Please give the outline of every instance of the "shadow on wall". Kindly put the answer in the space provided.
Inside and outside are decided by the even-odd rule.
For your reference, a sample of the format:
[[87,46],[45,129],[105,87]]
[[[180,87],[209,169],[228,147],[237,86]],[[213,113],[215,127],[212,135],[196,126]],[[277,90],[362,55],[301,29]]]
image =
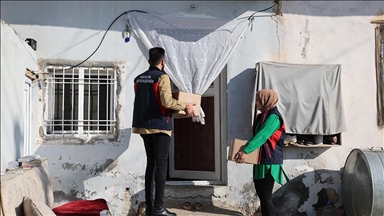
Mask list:
[[[231,140],[235,138],[245,140],[251,138],[252,134],[252,111],[253,111],[251,106],[254,94],[255,72],[255,68],[249,68],[239,73],[236,77],[231,78],[227,86],[227,110],[228,122],[231,122],[227,126],[228,131],[227,140]],[[229,146],[230,142],[227,142]]]
[[[339,203],[342,195],[341,192],[341,185],[335,185],[335,183],[339,181],[332,178],[341,178],[342,172],[323,169],[305,173],[296,177],[280,187],[273,195],[273,201],[275,208],[275,215],[288,216],[304,216],[310,214],[310,212],[299,212],[299,208],[307,202],[311,202],[309,200],[316,192],[316,202],[310,204],[317,216],[321,214],[322,209],[326,204],[329,200],[333,205],[334,209],[335,215],[340,216],[345,216],[344,207],[343,205],[337,208],[334,205],[335,203]],[[309,185],[305,183],[306,181],[313,182]],[[322,176],[329,176],[325,179],[322,179]],[[309,206],[305,209],[311,208]],[[306,178],[311,178],[307,180]],[[313,215],[312,211],[311,215]]]
[[[11,2],[1,1],[1,7],[4,8],[1,12],[1,18],[10,24],[31,25],[36,25],[62,27],[91,29],[105,31],[112,21],[123,12],[130,10],[141,10],[153,14],[160,14],[189,13],[194,14],[190,8],[191,3],[187,3],[180,2],[175,5],[175,1],[123,1],[105,2],[101,1],[96,4],[96,2],[59,2],[39,1],[22,3],[17,1]],[[233,3],[229,2],[212,3],[208,1],[200,1],[198,4],[198,14],[209,14],[216,17],[229,19],[241,14],[251,9],[257,11],[272,6],[272,2],[267,1],[254,3],[250,2],[246,4],[233,7]],[[111,28],[112,31],[117,31],[122,32],[125,25],[124,15]],[[73,15],[69,17],[60,11],[67,11],[71,10]],[[95,17],[94,11],[104,11]],[[212,10],[212,7],[217,7],[217,10]],[[21,17],[14,14],[21,14],[24,13]],[[29,17],[34,14],[33,20]],[[29,8],[27,14],[25,8]]]
[[[150,13],[161,14],[164,12],[172,13],[172,9],[187,13],[190,13],[189,3],[182,4],[175,4],[174,1],[162,1],[154,2],[138,1],[120,2],[116,1],[113,3],[100,1],[97,5],[95,2],[59,2],[37,1],[26,2],[10,1],[1,1],[1,7],[4,8],[1,12],[1,18],[11,24],[58,26],[73,28],[81,28],[101,30],[104,31],[111,21],[121,13],[127,10],[143,10]],[[321,1],[281,1],[281,10],[283,14],[299,14],[309,16],[340,17],[345,16],[377,16],[382,15],[383,7],[381,1],[351,1],[347,2],[341,1],[333,1],[331,5],[326,1],[322,2]],[[237,15],[241,14],[248,10],[258,11],[272,5],[272,1],[258,1],[255,3],[244,4],[246,8],[239,6],[234,8],[232,3],[219,2],[220,6],[207,2],[200,1],[197,5],[198,14],[208,14],[219,17],[228,17],[234,13]],[[122,31],[122,26],[125,26],[124,18],[117,21],[117,26],[112,26],[111,30]],[[73,16],[69,17],[65,14],[60,12],[71,9]],[[94,11],[103,11],[103,13],[95,17]],[[212,6],[217,6],[217,10],[212,10]],[[27,14],[25,8],[29,8]],[[30,17],[34,14],[33,19]]]
[[281,1],[282,14],[298,14],[312,16],[334,17],[353,16],[378,16],[383,14],[383,4],[378,1],[333,1],[332,4],[329,4],[325,1],[313,1],[309,0],[307,1],[299,1],[293,2],[285,1]]
[[[20,128],[23,126],[21,126],[19,121],[15,121],[13,125],[14,125],[14,136],[15,154],[15,159],[17,159],[22,156],[24,152],[24,148],[26,148],[24,140],[24,133],[23,135],[24,128]],[[5,165],[8,166],[8,164]],[[4,148],[3,146],[2,148]]]

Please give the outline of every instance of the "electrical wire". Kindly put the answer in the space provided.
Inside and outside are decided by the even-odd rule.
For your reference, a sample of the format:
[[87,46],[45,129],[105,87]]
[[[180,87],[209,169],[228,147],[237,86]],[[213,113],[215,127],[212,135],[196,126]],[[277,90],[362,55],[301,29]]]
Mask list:
[[94,50],[92,54],[89,55],[86,59],[74,66],[72,66],[67,70],[77,67],[82,64],[95,54],[97,50],[98,50],[102,43],[107,33],[111,27],[121,16],[126,15],[130,12],[139,12],[146,13],[146,12],[138,10],[128,10],[130,11],[126,11],[118,16],[118,17],[115,18],[109,26],[103,36],[99,44],[95,50]]
[[254,12],[253,14],[249,16],[248,20],[252,20],[254,15],[257,13],[265,11],[270,9],[277,5],[277,3],[275,3],[275,4],[265,9],[258,11]]
[[[85,62],[94,55],[101,45],[106,35],[110,29],[111,27],[121,16],[126,15],[130,12],[137,12],[146,13],[148,12],[137,10],[129,10],[124,12],[114,19],[107,29],[102,38],[98,46],[97,47],[86,59],[74,66],[72,66],[69,68],[67,69],[71,69],[77,67]],[[253,19],[253,15],[259,12],[262,12],[268,10],[272,8],[276,5],[276,3],[270,7],[267,8],[259,11],[254,12],[253,14],[249,16],[248,20],[252,20]]]

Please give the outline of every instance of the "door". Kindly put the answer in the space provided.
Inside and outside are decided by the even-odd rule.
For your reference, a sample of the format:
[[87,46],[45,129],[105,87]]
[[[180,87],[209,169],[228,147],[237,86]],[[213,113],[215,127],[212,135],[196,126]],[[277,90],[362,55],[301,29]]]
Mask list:
[[201,105],[205,114],[205,126],[197,122],[193,122],[190,118],[174,119],[174,125],[173,138],[170,149],[169,164],[169,177],[173,178],[195,180],[220,180],[221,176],[221,146],[222,140],[221,113],[221,96],[220,92],[221,86],[221,74],[202,96]]

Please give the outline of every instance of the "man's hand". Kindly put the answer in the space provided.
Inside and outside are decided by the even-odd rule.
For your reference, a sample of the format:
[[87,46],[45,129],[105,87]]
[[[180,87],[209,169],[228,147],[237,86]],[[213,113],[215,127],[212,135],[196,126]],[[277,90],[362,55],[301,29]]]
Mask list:
[[234,158],[237,163],[244,163],[247,156],[247,155],[243,150],[239,150],[236,154]]
[[193,117],[194,115],[194,111],[193,106],[197,105],[196,104],[196,103],[187,102],[186,105],[185,110],[184,108],[185,113],[189,116],[187,117]]

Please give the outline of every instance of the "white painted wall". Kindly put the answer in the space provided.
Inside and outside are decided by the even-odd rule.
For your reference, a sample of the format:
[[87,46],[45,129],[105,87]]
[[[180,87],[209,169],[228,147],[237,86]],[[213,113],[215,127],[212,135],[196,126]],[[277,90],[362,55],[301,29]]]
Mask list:
[[[289,176],[293,178],[303,175],[303,182],[310,194],[298,208],[298,211],[310,215],[316,215],[312,206],[317,200],[317,193],[323,188],[334,188],[340,196],[336,206],[342,205],[340,172],[350,151],[354,148],[366,149],[373,146],[383,146],[383,132],[376,126],[376,87],[374,26],[369,22],[383,13],[384,5],[378,1],[323,2],[319,1],[282,1],[282,16],[270,17],[271,13],[260,13],[246,30],[227,66],[227,146],[232,138],[249,138],[251,134],[251,111],[250,102],[252,95],[255,63],[261,61],[276,61],[286,63],[321,64],[342,64],[342,83],[347,131],[342,135],[343,143],[341,147],[323,149],[293,148],[286,148],[284,166]],[[99,50],[90,60],[97,61],[119,62],[123,71],[121,78],[122,91],[119,102],[121,106],[119,127],[120,131],[118,140],[113,142],[103,140],[94,143],[74,144],[67,140],[46,144],[41,138],[36,142],[39,144],[38,153],[49,160],[56,202],[82,198],[105,198],[116,215],[121,215],[137,209],[137,202],[143,201],[145,154],[141,138],[137,135],[131,133],[133,95],[133,78],[148,68],[145,47],[134,36],[129,43],[125,44],[121,35],[125,27],[124,19],[120,18],[111,28]],[[37,40],[37,58],[42,59],[65,59],[79,62],[86,58],[98,45],[106,29],[115,17],[127,10],[142,10],[157,14],[203,14],[228,19],[234,18],[249,10],[256,11],[271,6],[273,1],[220,1],[178,1],[80,2],[7,2],[1,1],[1,17],[24,37],[30,37]],[[252,178],[252,165],[237,165],[228,161],[227,172],[228,186],[209,187],[197,190],[203,196],[215,195],[214,201],[220,202],[224,205],[235,206],[246,211],[257,207]],[[167,195],[181,199],[186,198],[196,189],[188,190],[169,186],[166,191]],[[319,178],[314,171],[325,171]],[[197,5],[193,12],[189,8],[191,4]],[[42,124],[42,116],[40,116],[39,128]],[[331,176],[332,182],[324,181]]]
[[[26,68],[33,70],[37,70],[38,68],[36,54],[23,39],[16,33],[12,27],[1,20],[1,71],[0,75],[1,97],[1,167],[1,172],[5,171],[8,165],[8,162],[17,160],[19,157],[23,156],[24,128],[24,115],[25,111],[24,98],[24,85]],[[34,127],[31,132],[36,135],[37,116],[36,118],[37,109],[33,109],[31,114],[32,116],[32,124]],[[37,108],[36,86],[32,90],[32,107]],[[32,136],[31,138],[32,144],[32,151],[36,151],[36,136]]]
[[[308,1],[300,5],[284,3],[282,8],[283,16],[280,27],[281,36],[280,61],[293,63],[316,64],[341,64],[342,68],[341,80],[347,129],[342,135],[342,147],[314,151],[290,149],[286,152],[286,157],[295,159],[285,161],[285,167],[289,169],[290,174],[296,176],[314,170],[326,169],[332,171],[338,171],[343,168],[347,156],[352,149],[359,148],[366,150],[370,147],[383,147],[382,131],[377,127],[376,82],[375,51],[375,25],[369,23],[383,13],[384,4],[380,2],[365,2],[357,1],[353,3],[337,1],[330,4],[326,2],[312,2]],[[314,181],[316,173],[310,172],[303,181],[309,186],[310,198],[303,204],[302,209],[310,209],[315,201],[316,194],[321,188],[326,187],[335,189],[341,193],[340,184],[341,180],[337,178],[338,172],[331,173],[335,182],[330,184],[325,184],[321,182],[326,180],[329,175],[322,175],[321,181]],[[341,197],[336,206],[342,205]],[[314,159],[300,160],[308,156]]]

